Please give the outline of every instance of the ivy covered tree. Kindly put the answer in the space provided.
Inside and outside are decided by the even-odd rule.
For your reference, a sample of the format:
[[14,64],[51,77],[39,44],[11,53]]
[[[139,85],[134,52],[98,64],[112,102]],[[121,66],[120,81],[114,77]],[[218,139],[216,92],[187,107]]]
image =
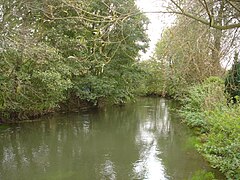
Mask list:
[[236,51],[235,54],[234,59],[234,63],[231,69],[232,70],[229,70],[227,77],[225,81],[225,87],[226,91],[230,96],[232,99],[234,103],[236,103],[238,98],[237,99],[237,95],[239,98],[240,94],[240,62],[238,56],[239,55]]

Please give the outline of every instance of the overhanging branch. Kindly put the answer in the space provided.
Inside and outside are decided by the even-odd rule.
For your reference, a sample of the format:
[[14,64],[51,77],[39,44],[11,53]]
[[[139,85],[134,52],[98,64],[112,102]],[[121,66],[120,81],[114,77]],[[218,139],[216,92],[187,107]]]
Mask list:
[[[145,12],[140,12],[145,14],[149,14],[153,13],[152,14],[156,13],[157,15],[157,13],[162,14],[160,13],[167,14],[176,14],[185,16],[195,20],[211,27],[216,29],[223,30],[227,30],[236,28],[240,28],[240,23],[224,25],[220,25],[202,18],[194,15],[190,13],[188,13],[184,11],[185,12],[173,11],[149,11]],[[134,15],[139,14],[141,13],[137,13],[135,14],[131,14]]]

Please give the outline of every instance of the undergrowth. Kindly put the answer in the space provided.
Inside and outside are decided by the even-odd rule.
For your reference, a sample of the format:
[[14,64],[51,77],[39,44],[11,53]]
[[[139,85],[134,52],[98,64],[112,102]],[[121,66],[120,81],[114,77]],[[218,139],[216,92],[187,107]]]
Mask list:
[[211,164],[215,168],[219,169],[223,173],[224,173],[227,179],[240,179],[240,104],[231,105],[233,104],[227,104],[227,99],[224,93],[224,84],[222,80],[216,77],[209,78],[201,84],[191,87],[188,94],[186,99],[183,101],[184,105],[181,111],[181,114],[184,118],[185,123],[198,131],[199,139],[203,142],[197,145],[198,149]]

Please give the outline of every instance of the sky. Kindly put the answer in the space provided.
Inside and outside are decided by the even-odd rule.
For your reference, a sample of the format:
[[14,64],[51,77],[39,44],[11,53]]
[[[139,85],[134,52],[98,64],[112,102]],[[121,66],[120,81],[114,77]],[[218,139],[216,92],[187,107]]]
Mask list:
[[[141,53],[141,58],[142,60],[146,60],[150,58],[153,55],[155,47],[156,44],[161,37],[161,35],[163,31],[163,29],[172,24],[174,20],[174,18],[169,15],[165,14],[151,13],[146,13],[146,16],[149,18],[150,22],[149,27],[148,25],[148,30],[147,32],[150,39],[150,42],[148,50],[145,54]],[[163,9],[162,5],[163,1],[161,0],[136,0],[136,3],[139,8],[144,12],[151,12],[158,11]]]

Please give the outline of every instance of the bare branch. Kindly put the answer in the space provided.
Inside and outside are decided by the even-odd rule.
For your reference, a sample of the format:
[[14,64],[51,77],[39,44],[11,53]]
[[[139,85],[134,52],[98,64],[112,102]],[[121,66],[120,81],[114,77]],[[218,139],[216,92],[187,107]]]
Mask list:
[[233,2],[229,0],[226,0],[228,3],[240,13],[240,7]]
[[[173,0],[170,0],[173,5],[175,6],[178,11],[169,11],[169,13],[171,13],[183,15],[190,18],[200,22],[216,29],[223,30],[233,29],[236,28],[240,28],[240,23],[238,22],[230,24],[227,24],[223,25],[218,22],[214,22],[214,16],[210,11],[209,7],[206,0],[200,1],[202,0],[198,0],[200,3],[204,8],[207,14],[208,14],[209,20],[203,18],[199,16],[194,14],[187,11],[182,7],[180,5],[177,1]],[[229,0],[226,1],[230,4],[238,11],[240,10],[237,6],[237,5],[232,2]]]

